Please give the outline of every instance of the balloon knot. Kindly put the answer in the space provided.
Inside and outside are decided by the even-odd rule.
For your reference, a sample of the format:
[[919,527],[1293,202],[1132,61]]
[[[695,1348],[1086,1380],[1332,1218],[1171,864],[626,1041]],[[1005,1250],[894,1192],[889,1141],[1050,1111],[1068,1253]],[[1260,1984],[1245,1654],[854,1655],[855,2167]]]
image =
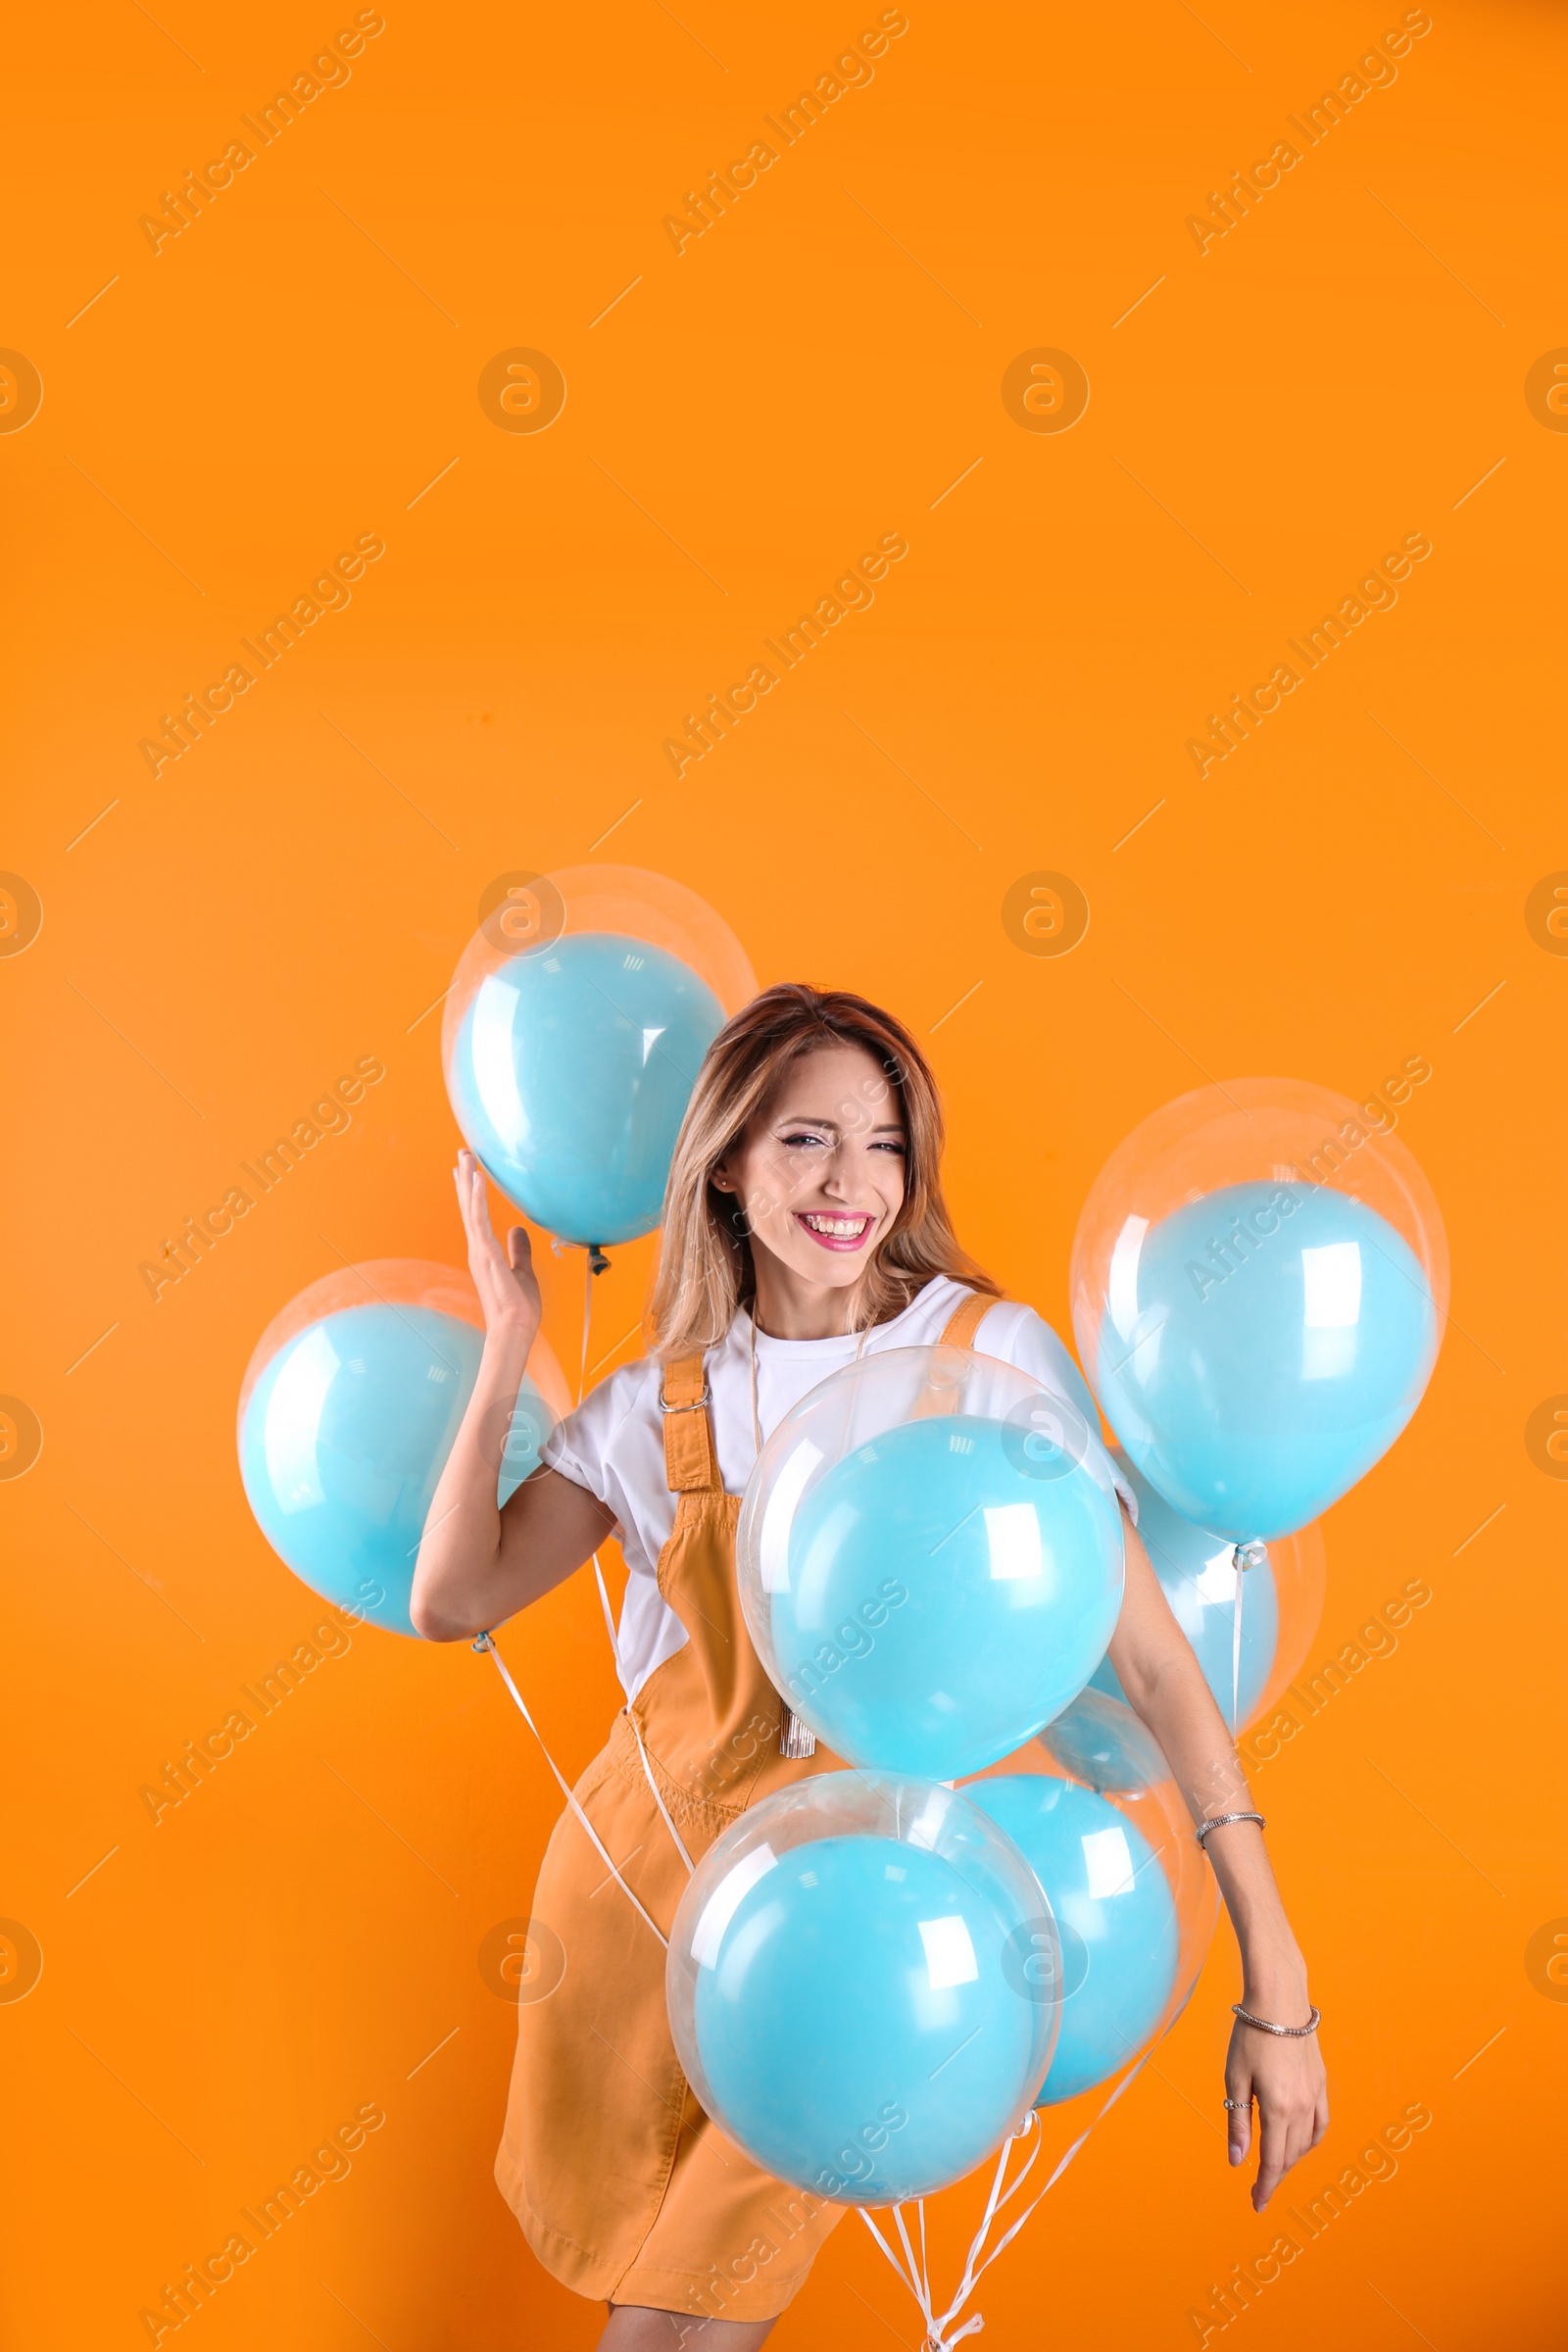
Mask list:
[[600,1274],[609,1268],[612,1261],[599,1244],[588,1244],[589,1267],[594,1275]]

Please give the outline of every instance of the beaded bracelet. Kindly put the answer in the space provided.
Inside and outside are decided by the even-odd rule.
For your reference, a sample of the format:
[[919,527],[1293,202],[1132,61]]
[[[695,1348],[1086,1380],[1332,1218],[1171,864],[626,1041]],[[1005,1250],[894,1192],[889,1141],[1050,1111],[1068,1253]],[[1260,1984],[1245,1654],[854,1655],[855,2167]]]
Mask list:
[[1232,2006],[1233,2013],[1240,2021],[1274,2035],[1284,2037],[1304,2037],[1314,2033],[1320,2022],[1320,2013],[1316,2006],[1311,2006],[1307,2023],[1298,2027],[1284,2026],[1261,2019],[1245,2010],[1241,2004],[1235,2002]]

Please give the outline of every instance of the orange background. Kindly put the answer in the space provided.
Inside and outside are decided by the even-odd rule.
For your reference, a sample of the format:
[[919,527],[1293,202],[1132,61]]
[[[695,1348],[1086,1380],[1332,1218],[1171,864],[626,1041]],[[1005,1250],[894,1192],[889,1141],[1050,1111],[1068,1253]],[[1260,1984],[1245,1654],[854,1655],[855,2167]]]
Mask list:
[[[478,1973],[483,1936],[525,1912],[557,1792],[490,1668],[365,1630],[156,1828],[137,1792],[323,1616],[250,1522],[234,1463],[233,1402],[254,1339],[288,1298],[346,1259],[458,1254],[436,1001],[494,875],[606,857],[677,876],[736,927],[762,980],[802,974],[885,998],[929,1043],[948,1095],[954,1205],[969,1246],[1062,1329],[1072,1223],[1095,1169],[1132,1123],[1205,1077],[1282,1070],[1359,1094],[1416,1054],[1434,1066],[1400,1120],[1449,1222],[1454,1316],[1426,1405],[1395,1453],[1328,1519],[1329,1595],[1314,1664],[1417,1574],[1433,1601],[1255,1781],[1325,2024],[1335,2125],[1282,2194],[1300,2205],[1413,2101],[1433,2125],[1237,2322],[1251,2346],[1560,2343],[1561,2097],[1568,2016],[1525,1947],[1568,1903],[1561,1830],[1561,1487],[1525,1426],[1563,1372],[1559,956],[1526,898],[1567,860],[1559,758],[1564,440],[1524,398],[1530,367],[1562,344],[1561,11],[1434,2],[1434,28],[1235,228],[1200,255],[1185,223],[1403,12],[1143,0],[1086,13],[910,0],[908,31],[718,222],[677,256],[662,222],[878,14],[646,0],[543,14],[397,0],[352,69],[155,258],[137,224],[354,15],[166,1],[37,17],[9,97],[8,344],[40,371],[43,407],[0,447],[9,499],[10,810],[0,860],[40,894],[42,932],[0,970],[8,1038],[7,1313],[0,1385],[40,1418],[42,1456],[0,1495],[6,1557],[7,1914],[38,1939],[42,1979],[0,2012],[11,2096],[9,2339],[34,2348],[145,2343],[139,2313],[365,2102],[387,2122],[205,2311],[207,2348],[589,2346],[603,2319],[538,2269],[491,2182],[514,2020]],[[1220,2061],[1239,1971],[1224,1930],[1187,2016],[982,2288],[988,2343],[1192,2344],[1189,2309],[1274,2235],[1222,2161]],[[575,1773],[600,1744],[615,1696],[592,1584],[580,1576],[510,1630],[504,1645],[562,1763]],[[677,783],[661,744],[891,530],[909,556],[720,746]],[[1411,531],[1434,553],[1242,749],[1199,778],[1185,743]],[[137,1268],[364,1054],[386,1079],[180,1283],[152,1300]],[[197,745],[153,777],[137,744],[366,531],[386,555]],[[775,2333],[780,2347],[915,2342],[914,2309],[852,2220]],[[1037,868],[1072,876],[1093,916],[1070,956],[1021,954],[1000,913],[1008,887]],[[1040,346],[1071,353],[1093,392],[1070,432],[1024,431],[1000,397],[1008,364]],[[516,346],[550,355],[568,396],[548,431],[503,432],[475,394],[485,364]],[[594,1293],[590,1362],[630,1351],[647,1246],[622,1250]],[[583,1261],[545,1253],[550,1336],[575,1368]],[[979,2201],[972,2181],[935,2208],[944,2278]]]

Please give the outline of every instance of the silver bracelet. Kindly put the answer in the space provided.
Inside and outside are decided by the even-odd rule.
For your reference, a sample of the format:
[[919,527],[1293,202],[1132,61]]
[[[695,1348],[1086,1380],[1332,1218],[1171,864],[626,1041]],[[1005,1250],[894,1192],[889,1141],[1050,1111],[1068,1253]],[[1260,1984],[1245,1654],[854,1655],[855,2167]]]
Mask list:
[[1255,1822],[1261,1829],[1266,1827],[1266,1820],[1261,1814],[1250,1811],[1239,1811],[1224,1814],[1204,1820],[1195,1833],[1197,1840],[1202,1847],[1205,1837],[1213,1830],[1233,1823],[1247,1821]]
[[1274,2035],[1284,2037],[1305,2037],[1314,2033],[1320,2022],[1320,2011],[1314,2006],[1310,2008],[1308,2020],[1304,2025],[1298,2027],[1285,2026],[1261,2019],[1245,2010],[1240,2003],[1232,2004],[1233,2014],[1242,2022]]

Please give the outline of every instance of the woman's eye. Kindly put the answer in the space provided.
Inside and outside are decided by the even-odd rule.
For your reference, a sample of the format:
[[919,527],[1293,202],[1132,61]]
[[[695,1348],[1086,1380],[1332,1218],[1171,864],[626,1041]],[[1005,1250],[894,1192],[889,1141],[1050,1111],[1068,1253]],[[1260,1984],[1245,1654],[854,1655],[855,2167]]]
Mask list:
[[794,1149],[821,1145],[822,1139],[818,1136],[808,1133],[797,1133],[788,1135],[783,1138],[786,1147]]

